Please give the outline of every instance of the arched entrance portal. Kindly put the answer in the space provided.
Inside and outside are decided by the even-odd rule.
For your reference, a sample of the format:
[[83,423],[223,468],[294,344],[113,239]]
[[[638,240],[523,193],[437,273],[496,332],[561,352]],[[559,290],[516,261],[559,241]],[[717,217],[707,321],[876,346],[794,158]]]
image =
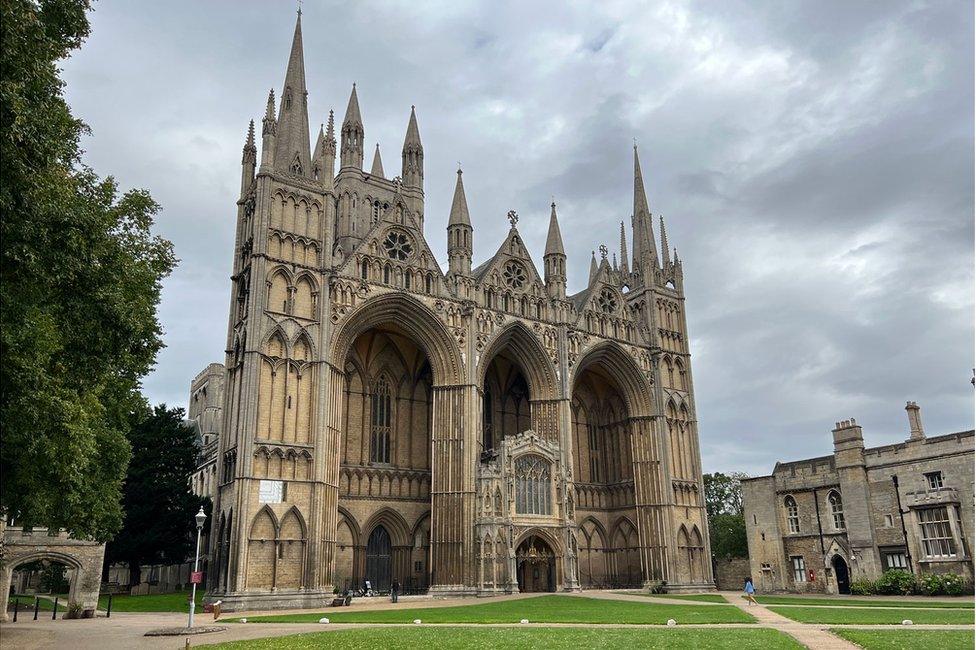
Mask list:
[[850,594],[850,583],[848,566],[844,559],[839,555],[835,555],[832,560],[832,565],[835,573],[838,589],[838,593],[843,594]]
[[556,583],[556,556],[549,544],[542,538],[532,534],[522,542],[516,551],[517,577],[520,592],[554,592]]
[[392,547],[390,535],[384,526],[380,525],[374,529],[369,538],[366,551],[366,566],[365,579],[370,581],[373,590],[386,591],[390,589],[392,573]]

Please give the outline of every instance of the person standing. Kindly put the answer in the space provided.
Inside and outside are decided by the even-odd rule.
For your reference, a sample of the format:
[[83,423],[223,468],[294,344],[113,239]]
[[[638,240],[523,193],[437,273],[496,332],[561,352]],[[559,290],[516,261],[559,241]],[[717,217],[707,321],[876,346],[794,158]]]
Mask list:
[[747,577],[745,580],[744,589],[744,593],[743,597],[749,601],[750,605],[759,605],[754,596],[755,590],[751,577]]
[[394,578],[392,582],[391,589],[391,603],[398,603],[398,598],[400,586],[397,580]]

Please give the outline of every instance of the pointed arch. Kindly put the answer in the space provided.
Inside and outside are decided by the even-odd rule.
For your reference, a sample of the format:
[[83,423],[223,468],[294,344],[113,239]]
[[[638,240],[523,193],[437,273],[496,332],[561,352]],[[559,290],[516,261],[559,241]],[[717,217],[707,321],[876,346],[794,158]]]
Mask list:
[[392,542],[393,546],[405,546],[410,543],[409,534],[410,528],[401,514],[389,507],[384,507],[374,513],[363,527],[363,535],[362,539],[367,539],[377,527],[383,526],[389,534]]
[[531,400],[542,400],[555,399],[559,393],[556,371],[551,360],[539,340],[526,325],[519,321],[515,321],[502,328],[481,355],[477,374],[479,385],[484,385],[486,375],[491,362],[498,353],[506,349],[512,350],[512,358],[520,367],[529,385],[530,396]]
[[653,415],[651,385],[633,357],[617,342],[604,340],[589,348],[576,363],[572,371],[570,386],[575,386],[577,381],[588,367],[599,362],[602,368],[618,383],[630,417],[639,417]]
[[316,301],[317,293],[317,285],[310,273],[302,273],[297,278],[295,282],[294,304],[293,313],[298,317],[311,320],[315,320]]
[[290,273],[283,267],[278,267],[269,272],[267,283],[268,290],[266,303],[268,310],[283,313],[289,313]]
[[331,359],[345,359],[353,343],[360,334],[375,327],[392,324],[405,333],[422,348],[431,364],[435,386],[460,384],[463,377],[463,361],[455,340],[441,320],[424,304],[411,296],[401,293],[387,293],[365,301],[350,314],[334,335],[331,348]]

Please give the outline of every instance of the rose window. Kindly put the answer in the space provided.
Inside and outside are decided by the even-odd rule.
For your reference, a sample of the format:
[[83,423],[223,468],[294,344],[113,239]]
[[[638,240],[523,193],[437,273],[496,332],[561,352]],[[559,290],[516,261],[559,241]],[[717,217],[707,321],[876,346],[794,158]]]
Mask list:
[[524,268],[516,262],[510,261],[504,266],[503,273],[505,282],[510,288],[519,289],[526,285],[527,276]]
[[601,293],[598,299],[598,305],[602,311],[609,314],[615,312],[617,307],[617,298],[615,293],[609,289],[604,289]]
[[412,244],[406,234],[396,231],[390,231],[383,242],[383,246],[389,258],[400,261],[405,261],[412,255]]

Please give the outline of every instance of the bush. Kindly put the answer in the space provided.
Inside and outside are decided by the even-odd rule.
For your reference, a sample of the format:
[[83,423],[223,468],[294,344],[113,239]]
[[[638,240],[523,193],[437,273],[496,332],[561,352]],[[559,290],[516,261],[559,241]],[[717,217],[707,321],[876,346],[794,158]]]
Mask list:
[[859,596],[875,594],[877,591],[875,582],[871,580],[862,578],[853,580],[850,585],[850,594]]
[[919,580],[919,586],[922,593],[926,595],[935,596],[943,595],[950,596],[962,595],[964,588],[964,581],[959,575],[950,573],[944,574],[927,574],[922,576]]
[[876,593],[883,595],[910,595],[918,592],[918,585],[915,577],[912,573],[901,570],[893,569],[885,572],[883,574],[876,584]]

